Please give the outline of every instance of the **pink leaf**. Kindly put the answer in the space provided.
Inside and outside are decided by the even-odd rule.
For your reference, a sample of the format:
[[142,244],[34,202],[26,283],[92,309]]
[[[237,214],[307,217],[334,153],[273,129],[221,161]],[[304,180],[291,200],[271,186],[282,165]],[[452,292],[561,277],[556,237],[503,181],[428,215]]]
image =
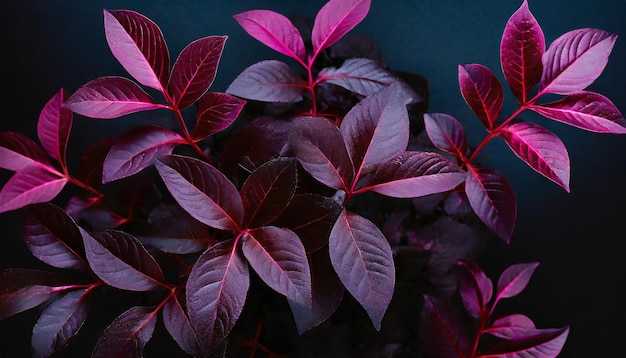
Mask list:
[[343,62],[340,67],[328,67],[321,70],[318,75],[317,79],[318,83],[327,82],[344,88],[352,92],[365,96],[371,95],[379,91],[385,87],[398,80],[397,76],[386,70],[374,61],[369,59],[361,58],[349,58]]
[[281,14],[268,10],[251,10],[235,15],[234,18],[245,31],[251,36],[267,46],[278,52],[297,60],[303,64],[307,63],[306,51],[302,37],[296,27],[292,24],[290,20]]
[[5,269],[0,271],[0,320],[35,307],[46,301],[58,293],[58,290],[54,287],[68,284],[68,280],[63,277],[57,275],[46,271],[41,271],[22,269]]
[[95,143],[86,149],[81,156],[79,163],[79,179],[83,182],[95,188],[96,188],[102,185],[102,179],[103,165],[105,158],[117,139],[109,138]]
[[235,240],[231,239],[217,244],[207,250],[200,256],[190,272],[186,288],[187,306],[189,318],[196,331],[204,356],[206,356],[221,343],[230,332],[242,312],[250,282],[249,278],[248,265],[238,252]]
[[521,6],[511,17],[508,21],[503,34],[500,49],[500,57],[503,73],[513,93],[520,103],[526,103],[529,90],[538,83],[542,75],[543,68],[542,61],[542,56],[545,50],[545,39],[541,27],[529,9],[527,1],[525,0]]
[[97,343],[92,354],[91,358],[130,357],[142,357],[143,353],[144,347],[152,336],[157,320],[157,314],[152,307],[133,307],[120,315],[104,330]]
[[544,128],[536,124],[528,122],[520,122],[504,127],[502,130],[501,135],[512,150],[518,157],[529,165],[533,169],[562,187],[569,193],[570,165],[569,157],[567,150],[562,142],[556,135]]
[[227,37],[225,36],[209,36],[197,40],[189,44],[182,50],[173,67],[168,87],[172,105],[178,109],[182,109],[188,107],[200,98],[211,86],[215,78],[218,66]]
[[499,343],[490,348],[485,354],[477,356],[480,358],[524,358],[528,357],[539,358],[554,358],[559,355],[567,339],[569,332],[569,326],[557,329],[519,329],[519,331],[526,331],[524,336],[518,337],[513,340],[506,340]]
[[549,46],[542,59],[544,70],[540,84],[541,93],[571,94],[582,90],[594,82],[604,70],[618,35],[611,34],[602,30],[586,28],[571,31],[566,33],[557,39]]
[[181,207],[197,220],[211,227],[224,230],[239,230],[243,220],[243,206],[241,198],[235,186],[217,169],[202,161],[188,157],[170,155],[159,159],[156,163],[156,167],[161,177],[172,195]]
[[150,19],[136,12],[128,10],[104,10],[104,24],[106,39],[114,56],[132,77],[142,84],[149,87],[154,88],[164,93],[168,81],[170,60],[167,46],[160,28]]
[[464,269],[460,271],[459,280],[459,290],[462,300],[467,311],[473,318],[481,318],[482,314],[488,309],[487,306],[491,299],[493,292],[493,283],[476,263],[465,260],[459,260],[458,265]]
[[336,42],[357,25],[365,18],[369,10],[371,4],[371,0],[329,0],[319,11],[315,18],[312,33],[312,37],[313,49],[316,55]]
[[37,133],[40,143],[50,156],[60,162],[62,166],[66,166],[65,159],[66,149],[70,132],[72,125],[72,113],[68,110],[62,107],[65,99],[65,94],[63,89],[62,89],[49,100],[41,111],[37,125]]
[[34,166],[47,167],[51,167],[48,158],[46,154],[37,143],[20,133],[16,132],[0,132],[0,168],[3,168],[14,171],[19,171],[25,168]]
[[162,313],[164,326],[172,337],[185,352],[190,355],[196,357],[201,356],[198,340],[195,332],[177,297],[175,295],[165,303]]
[[162,108],[166,108],[166,105],[156,104],[150,96],[140,88],[137,84],[130,80],[122,77],[108,76],[110,77],[102,77],[91,81],[81,87],[73,94],[69,97],[65,103],[65,107],[70,110],[81,115],[94,118],[107,119],[116,118],[128,114],[137,112]]
[[465,190],[469,201],[472,208],[477,215],[490,229],[501,237],[508,243],[512,235],[515,223],[517,206],[513,190],[507,180],[500,174],[493,170],[480,168],[469,167],[468,176],[465,183]]
[[302,100],[302,93],[306,85],[301,76],[290,68],[287,64],[274,60],[266,60],[254,64],[242,71],[228,87],[226,93],[247,99],[268,102],[297,102]]
[[467,150],[467,143],[464,129],[461,123],[453,117],[442,113],[424,114],[424,123],[427,134],[432,143],[438,148],[453,155],[459,159],[463,159]]
[[171,154],[176,145],[187,142],[180,135],[168,129],[155,126],[142,126],[134,128],[126,133],[112,146],[105,159],[103,165],[103,183],[105,183],[127,177],[135,174],[154,163],[160,157]]
[[210,92],[202,96],[199,100],[198,107],[197,122],[193,137],[196,141],[203,139],[211,135],[222,131],[232,124],[236,119],[245,105],[246,101],[234,97],[224,93]]
[[492,130],[497,122],[498,117],[502,106],[504,97],[502,87],[500,83],[493,73],[486,67],[479,64],[458,65],[458,77],[460,90],[466,102],[488,130]]
[[515,296],[525,289],[532,275],[539,264],[538,262],[533,263],[515,264],[506,269],[501,275],[498,281],[496,296],[498,300]]
[[451,305],[443,303],[431,296],[425,295],[422,313],[422,335],[424,342],[426,351],[431,357],[460,358],[464,358],[469,357],[469,353],[472,348],[472,343],[456,313]]
[[626,121],[623,116],[614,104],[607,98],[599,94],[591,92],[578,92],[569,95],[558,101],[542,105],[533,105],[530,109],[551,119],[571,125],[575,127],[594,132],[603,133],[626,134]]
[[15,173],[5,184],[0,193],[0,213],[21,208],[27,205],[51,201],[58,195],[68,181],[66,177],[61,177],[59,173],[51,173],[50,171],[40,167],[29,167]]
[[329,242],[329,249],[332,264],[339,278],[345,287],[366,311],[376,329],[380,330],[382,320],[393,295],[395,280],[395,268],[391,248],[388,241],[375,224],[364,218],[355,214],[348,212],[344,210],[331,231]]
[[514,340],[527,335],[529,331],[535,329],[535,326],[531,319],[526,316],[519,314],[513,314],[494,320],[490,327],[482,331],[483,333],[487,333],[496,337],[509,340]]

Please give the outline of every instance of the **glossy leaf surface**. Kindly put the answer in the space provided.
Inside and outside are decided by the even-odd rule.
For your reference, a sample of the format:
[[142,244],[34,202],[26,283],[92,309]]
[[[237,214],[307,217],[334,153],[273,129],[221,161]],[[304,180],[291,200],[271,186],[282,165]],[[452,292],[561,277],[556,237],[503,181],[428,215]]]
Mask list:
[[496,124],[503,102],[504,97],[502,87],[496,76],[485,66],[478,64],[469,64],[467,65],[459,65],[458,70],[458,79],[461,92],[466,102],[488,130],[492,130]]
[[14,171],[18,171],[28,167],[35,166],[50,167],[48,157],[38,144],[29,138],[18,132],[0,132],[0,168],[2,168]]
[[467,143],[464,129],[461,123],[453,117],[449,115],[441,113],[424,114],[424,123],[427,134],[432,143],[438,148],[455,156],[460,159],[465,158],[465,154],[467,150]]
[[293,70],[286,64],[282,62],[274,60],[266,60],[254,64],[242,71],[228,87],[226,93],[247,99],[268,102],[297,102],[302,100],[302,94],[306,84],[298,73]]
[[170,335],[187,354],[194,356],[200,356],[200,348],[196,334],[188,318],[176,296],[174,296],[167,301],[163,307],[162,315],[164,325]]
[[48,170],[41,167],[34,166],[22,170],[15,173],[5,184],[0,193],[0,213],[17,209],[25,206],[31,204],[46,202],[50,201],[56,197],[61,191],[67,182],[67,178],[61,177],[59,173],[52,173]]
[[487,333],[496,337],[509,340],[518,339],[531,329],[535,329],[535,326],[531,319],[524,315],[518,314],[514,314],[506,316],[494,320],[490,327],[484,330],[483,333]]
[[319,72],[317,79],[318,82],[325,82],[340,86],[352,92],[365,96],[371,95],[379,91],[385,87],[398,80],[397,76],[386,70],[374,61],[369,59],[359,58],[351,58],[344,61],[340,67],[328,67]]
[[37,125],[37,133],[39,141],[48,154],[56,160],[65,165],[65,157],[68,140],[72,124],[72,113],[68,110],[62,107],[66,96],[64,90],[62,89],[49,100],[41,111]]
[[246,102],[240,99],[224,93],[214,92],[208,92],[199,99],[198,106],[197,122],[193,135],[194,140],[201,140],[213,134],[220,132],[230,126],[237,118],[244,106]]
[[312,39],[313,49],[316,55],[336,42],[357,25],[365,18],[369,10],[371,4],[371,0],[331,0],[321,8],[316,16],[312,30]]
[[498,300],[504,298],[512,297],[518,295],[527,285],[532,275],[539,264],[540,263],[535,262],[531,263],[516,264],[509,267],[503,272],[499,278],[497,286],[497,291],[496,295]]
[[462,268],[459,275],[459,290],[462,300],[467,311],[473,318],[480,318],[487,308],[493,293],[493,283],[485,274],[479,266],[473,262],[466,260],[458,261],[458,265]]
[[58,291],[54,287],[68,284],[68,280],[51,272],[23,269],[5,269],[0,271],[0,319],[3,319],[37,306],[55,295]]
[[509,341],[504,341],[495,345],[484,354],[477,356],[480,358],[522,358],[528,357],[539,358],[554,358],[559,355],[567,339],[569,332],[569,327],[554,329],[528,329],[525,335]]
[[157,320],[157,316],[152,307],[133,307],[120,315],[105,329],[98,341],[92,354],[92,358],[127,357],[142,357],[145,346],[152,336]]

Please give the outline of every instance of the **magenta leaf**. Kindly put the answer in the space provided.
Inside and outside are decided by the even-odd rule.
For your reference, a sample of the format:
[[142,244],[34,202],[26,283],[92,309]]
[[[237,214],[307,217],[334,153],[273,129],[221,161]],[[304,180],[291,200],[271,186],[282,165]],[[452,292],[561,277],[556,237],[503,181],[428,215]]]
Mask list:
[[168,87],[171,104],[178,109],[186,108],[198,100],[211,86],[215,78],[218,66],[227,37],[225,36],[209,36],[197,40],[189,44],[182,50],[173,67]]
[[491,131],[496,124],[503,102],[504,95],[501,84],[495,75],[485,66],[478,64],[458,65],[458,77],[459,85],[462,95],[466,102],[487,129]]
[[336,42],[357,25],[364,19],[369,11],[371,0],[329,0],[319,11],[315,18],[312,33],[312,37],[313,49],[315,53],[314,57],[322,51]]
[[597,93],[583,91],[571,94],[560,100],[550,103],[542,105],[534,105],[529,108],[542,115],[551,119],[571,125],[575,127],[594,132],[603,133],[626,134],[626,121],[623,116],[614,104],[607,98]]
[[240,192],[243,204],[244,212],[244,227],[249,228],[259,227],[271,222],[281,214],[292,198],[295,192],[297,181],[296,160],[293,158],[276,158],[268,162],[255,170],[244,183]]
[[37,133],[40,143],[50,156],[58,161],[64,166],[65,160],[66,149],[70,132],[72,125],[72,113],[68,110],[62,107],[65,99],[65,94],[63,89],[62,89],[49,100],[41,111],[37,125]]
[[585,28],[568,32],[558,38],[549,46],[542,59],[544,70],[540,84],[541,93],[571,94],[582,90],[594,82],[604,70],[616,40],[618,36],[598,29]]
[[245,31],[251,36],[267,46],[278,52],[297,60],[304,65],[307,61],[306,51],[302,37],[296,27],[292,24],[290,20],[281,14],[268,10],[251,10],[235,15],[234,18]]
[[303,168],[317,180],[331,188],[343,190],[347,192],[354,176],[354,169],[340,131],[335,124],[322,117],[299,117],[294,120],[295,127],[290,138],[290,144]]
[[116,118],[127,114],[167,107],[164,105],[155,103],[151,97],[135,83],[128,79],[121,77],[108,76],[99,78],[91,81],[82,86],[73,94],[69,97],[65,103],[65,108],[81,115],[94,118],[107,119]]
[[171,155],[163,157],[156,162],[156,167],[161,177],[165,183],[169,191],[181,207],[197,220],[207,225],[218,229],[229,230],[239,230],[243,220],[243,206],[241,198],[236,188],[220,171],[206,163],[189,157]]
[[518,336],[512,340],[505,340],[493,346],[484,354],[477,356],[480,358],[523,358],[527,357],[540,358],[554,358],[559,355],[567,339],[569,332],[569,326],[556,329],[519,329],[520,333],[525,330],[525,335]]
[[117,139],[109,138],[97,142],[85,150],[80,159],[79,164],[79,179],[83,182],[95,188],[96,188],[102,185],[102,179],[103,165],[105,158]]
[[129,357],[143,357],[143,352],[145,345],[151,338],[155,328],[158,316],[153,307],[133,307],[120,315],[107,327],[100,337],[92,353],[92,358]]
[[269,226],[248,231],[243,237],[242,251],[247,260],[258,275],[269,287],[291,300],[304,307],[310,308],[312,299],[311,288],[311,274],[307,257],[304,247],[298,236],[290,230]]
[[246,101],[237,98],[224,93],[214,92],[208,92],[202,96],[199,100],[198,106],[197,123],[194,131],[193,138],[197,141],[219,132],[225,129],[233,123],[245,105]]
[[539,264],[538,262],[531,263],[515,264],[506,269],[501,275],[498,281],[496,299],[498,300],[515,296],[521,292],[527,285],[532,275]]
[[465,184],[465,189],[470,205],[479,218],[494,232],[507,242],[509,242],[512,235],[515,223],[517,206],[513,190],[507,180],[500,174],[493,170],[481,168],[469,167],[468,175]]
[[169,70],[170,60],[167,46],[161,30],[154,22],[141,14],[128,10],[104,10],[104,24],[106,39],[114,56],[131,76],[144,85],[158,90],[164,93],[169,77]]
[[284,63],[276,60],[266,60],[254,64],[242,71],[228,87],[226,93],[247,99],[268,102],[297,102],[302,100],[302,93],[306,85],[301,76]]
[[43,310],[33,328],[32,340],[33,356],[44,357],[50,356],[56,351],[64,347],[69,341],[81,328],[88,314],[89,306],[88,298],[89,290],[85,289],[80,289],[66,293],[55,300]]
[[68,284],[68,280],[51,272],[21,269],[5,269],[0,271],[0,320],[35,307],[48,300],[60,291],[54,287]]
[[562,142],[556,135],[544,128],[536,124],[528,122],[519,122],[502,128],[501,135],[512,150],[518,157],[529,165],[533,169],[547,178],[555,182],[569,192],[570,168],[570,163],[567,150]]
[[393,294],[395,281],[395,268],[391,248],[388,241],[375,224],[358,215],[344,210],[335,224],[330,234],[329,247],[331,262],[341,282],[352,295],[363,307],[371,319],[375,329],[380,330],[382,320]]
[[452,306],[441,302],[432,296],[424,295],[424,305],[422,311],[422,337],[425,344],[425,349],[428,354],[433,357],[462,358],[469,357],[469,353],[472,348],[472,343],[469,337]]
[[180,135],[168,129],[156,126],[142,126],[134,128],[127,132],[112,146],[105,159],[103,165],[102,179],[104,183],[124,178],[135,174],[154,163],[159,158],[166,155],[171,154],[176,145],[187,142]]
[[461,123],[453,117],[447,114],[440,113],[424,114],[424,123],[427,134],[432,143],[438,148],[453,155],[459,159],[463,159],[467,150],[467,143],[464,129]]
[[85,269],[89,267],[85,259],[85,253],[81,234],[78,227],[72,218],[64,211],[60,208],[50,203],[32,205],[27,207],[24,213],[24,227],[23,231],[25,243],[33,255],[42,261],[55,267],[62,268]]
[[0,168],[2,168],[14,171],[19,171],[25,168],[34,166],[51,167],[48,158],[46,154],[37,143],[20,133],[16,132],[0,132]]
[[502,38],[500,49],[500,57],[503,73],[513,93],[520,103],[526,103],[529,90],[540,81],[543,69],[542,60],[542,56],[545,50],[545,40],[543,32],[539,24],[529,9],[527,1],[525,0],[519,9],[511,16],[506,25]]
[[221,242],[211,247],[200,256],[190,272],[186,288],[187,308],[190,320],[196,331],[203,354],[206,355],[218,346],[230,332],[242,311],[250,283],[248,265],[240,255],[237,250],[236,240],[230,240]]
[[464,269],[460,271],[459,278],[459,292],[467,312],[474,318],[482,318],[483,313],[485,313],[493,293],[493,283],[476,263],[465,260],[459,260],[458,265]]
[[5,184],[0,193],[0,213],[21,208],[27,205],[51,201],[58,195],[69,180],[58,173],[53,173],[48,170],[41,167],[29,167],[15,173]]
[[371,95],[379,91],[383,88],[398,80],[398,77],[383,68],[373,60],[362,58],[351,58],[344,61],[340,67],[333,67],[325,68],[319,72],[317,79],[317,83],[327,82],[344,88],[352,92],[365,96]]
[[196,357],[200,356],[200,348],[196,334],[192,326],[177,297],[172,295],[172,298],[167,301],[163,307],[162,315],[164,325],[170,335],[187,354]]
[[165,279],[160,267],[153,257],[148,253],[141,243],[129,234],[121,231],[111,230],[90,234],[81,229],[87,258],[91,268],[95,274],[107,284],[120,289],[132,291],[149,291],[164,287]]
[[370,190],[387,196],[401,198],[411,198],[449,191],[465,181],[467,174],[454,163],[437,153],[423,152],[407,152],[399,153],[380,165],[371,180],[363,190]]
[[535,325],[531,319],[524,315],[518,314],[513,314],[494,320],[490,327],[482,331],[483,333],[487,333],[500,338],[510,340],[514,340],[527,335],[529,330],[535,329]]

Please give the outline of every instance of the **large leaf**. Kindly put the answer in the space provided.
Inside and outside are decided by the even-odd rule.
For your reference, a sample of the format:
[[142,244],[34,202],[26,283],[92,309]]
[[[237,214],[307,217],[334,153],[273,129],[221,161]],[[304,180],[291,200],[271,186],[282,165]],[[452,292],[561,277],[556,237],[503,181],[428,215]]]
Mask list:
[[476,263],[466,260],[459,260],[458,265],[463,268],[460,272],[459,277],[459,292],[467,312],[473,317],[482,319],[482,315],[485,313],[493,293],[493,283]]
[[602,30],[586,28],[571,31],[564,34],[553,42],[544,54],[542,59],[544,70],[540,84],[541,91],[545,93],[570,94],[583,90],[599,77],[606,65],[618,35],[611,34]]
[[312,299],[311,288],[311,274],[307,257],[304,247],[298,236],[289,230],[270,226],[250,230],[243,238],[242,252],[254,270],[267,285],[290,300],[304,307],[310,308]]
[[227,37],[225,36],[209,36],[194,41],[188,45],[182,50],[173,67],[168,86],[169,95],[171,104],[178,109],[182,109],[188,107],[200,98],[211,87],[216,75],[218,66]]
[[284,63],[276,60],[266,60],[254,64],[242,71],[228,87],[226,93],[236,96],[248,99],[267,102],[297,102],[302,100],[302,94],[306,85],[301,76]]
[[262,43],[271,48],[304,64],[308,61],[304,44],[302,37],[296,27],[292,24],[290,20],[281,14],[268,10],[251,10],[235,15],[234,18],[247,33]]
[[159,159],[156,163],[156,167],[169,191],[183,209],[200,222],[212,227],[225,230],[238,230],[242,224],[243,218],[243,206],[241,198],[235,186],[217,169],[202,161],[188,157],[171,155]]
[[104,161],[102,177],[103,183],[124,178],[135,174],[154,163],[159,158],[166,155],[171,154],[176,145],[187,142],[179,134],[168,129],[156,126],[141,126],[134,128],[123,135],[110,149]]
[[137,112],[162,108],[166,108],[165,105],[155,103],[153,99],[133,81],[122,77],[108,76],[93,80],[80,87],[76,92],[69,97],[65,103],[65,107],[70,110],[81,115],[94,118],[107,119],[116,118],[128,114]]
[[524,358],[528,357],[539,358],[554,358],[559,355],[567,339],[569,332],[569,326],[556,329],[521,329],[518,331],[526,331],[525,336],[517,338],[513,340],[505,340],[493,346],[484,354],[478,356],[478,358]]
[[312,39],[313,49],[316,55],[336,42],[357,25],[365,18],[369,10],[371,4],[371,0],[329,0],[319,11],[315,18],[312,33]]
[[107,284],[120,289],[134,291],[150,291],[164,287],[165,279],[160,267],[156,261],[137,240],[128,233],[112,230],[90,234],[81,229],[87,258],[91,268],[95,274]]
[[133,307],[120,315],[104,330],[97,343],[92,354],[92,358],[108,358],[113,357],[126,358],[143,357],[143,351],[146,344],[152,336],[157,320],[157,313],[153,307]]
[[458,158],[463,159],[465,156],[467,149],[467,143],[464,129],[461,123],[453,117],[447,114],[440,113],[424,114],[424,123],[427,134],[432,143],[438,148],[453,155]]
[[248,265],[237,251],[236,240],[230,240],[221,242],[211,247],[200,256],[190,272],[186,288],[187,308],[190,320],[198,336],[200,345],[205,355],[217,347],[231,331],[243,309],[250,282],[248,269]]
[[401,198],[411,198],[449,191],[453,189],[464,181],[467,175],[463,170],[440,154],[427,152],[407,152],[399,153],[380,165],[370,182],[362,189],[376,192],[387,196]]
[[142,84],[149,87],[154,88],[164,93],[169,77],[170,58],[166,43],[160,28],[150,19],[136,12],[128,10],[104,10],[104,24],[106,39],[114,56],[132,77]]
[[507,23],[503,34],[500,49],[500,57],[503,73],[513,93],[520,103],[525,103],[530,89],[539,82],[543,70],[542,59],[545,49],[545,40],[543,32],[539,24],[529,9],[527,1],[525,0],[521,6],[510,18]]
[[544,128],[536,124],[528,122],[520,122],[502,128],[501,135],[512,150],[518,157],[529,165],[533,169],[562,187],[569,193],[570,165],[569,157],[567,150],[562,142],[556,135]]
[[28,167],[34,166],[51,167],[47,155],[36,142],[22,134],[17,132],[0,132],[0,168],[2,168],[14,171],[18,171]]
[[422,311],[422,323],[421,321],[422,333],[426,351],[431,357],[454,358],[467,358],[472,348],[472,343],[462,323],[451,305],[441,302],[435,298],[427,295],[424,298],[424,303]]
[[162,313],[164,326],[172,337],[186,353],[195,357],[200,356],[200,348],[196,334],[188,318],[176,296],[175,295],[164,304]]
[[68,110],[62,107],[66,96],[64,90],[60,89],[45,105],[40,114],[37,126],[37,133],[39,141],[50,156],[58,161],[65,166],[66,149],[70,132],[72,125],[72,113]]
[[200,140],[225,129],[233,123],[245,105],[246,101],[237,98],[224,93],[214,92],[208,92],[199,99],[198,106],[197,123],[193,135],[194,140]]
[[532,275],[539,264],[540,263],[535,262],[533,263],[528,263],[516,264],[509,267],[502,273],[498,280],[496,298],[498,300],[515,296],[525,289]]
[[103,165],[105,158],[117,139],[111,138],[107,138],[95,143],[89,147],[83,152],[79,162],[79,174],[78,179],[87,184],[95,188],[96,188],[102,185],[102,179]]
[[69,284],[68,280],[51,272],[22,269],[5,269],[0,271],[0,320],[35,307],[46,301],[60,291],[55,287]]
[[617,108],[608,98],[596,93],[583,91],[571,94],[560,100],[550,103],[542,105],[533,105],[530,109],[551,119],[571,125],[575,127],[594,132],[603,133],[626,134],[626,121],[623,116]]
[[388,241],[375,224],[362,217],[344,210],[337,220],[331,232],[329,242],[329,251],[332,264],[341,282],[352,295],[363,307],[369,316],[375,328],[379,330],[384,315],[393,295],[395,280],[395,268],[391,248]]
[[36,166],[32,166],[24,169],[15,173],[5,184],[0,193],[0,213],[17,209],[30,204],[52,201],[69,180],[58,173],[53,173],[46,169]]
[[318,83],[327,82],[344,88],[352,92],[365,96],[371,95],[379,91],[390,84],[398,80],[398,77],[383,68],[373,60],[362,58],[351,58],[344,61],[340,67],[328,67],[319,72],[317,79]]
[[458,65],[458,76],[459,86],[463,97],[467,103],[488,130],[492,130],[496,124],[503,102],[504,97],[502,87],[496,76],[485,66],[478,64]]

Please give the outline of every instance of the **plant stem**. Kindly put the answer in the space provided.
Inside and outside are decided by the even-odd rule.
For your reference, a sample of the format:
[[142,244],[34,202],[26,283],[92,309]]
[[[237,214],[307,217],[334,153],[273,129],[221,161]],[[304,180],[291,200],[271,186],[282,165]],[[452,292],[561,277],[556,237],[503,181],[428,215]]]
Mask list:
[[174,111],[177,121],[180,127],[184,137],[186,143],[193,147],[202,157],[204,159],[210,164],[215,164],[213,159],[206,154],[197,144],[195,140],[192,138],[186,125],[183,117],[181,112],[178,108],[174,108],[170,107],[170,109]]
[[316,116],[317,114],[317,110],[316,95],[315,91],[316,83],[313,79],[312,72],[312,67],[315,57],[314,57],[310,60],[309,64],[306,67],[308,78],[308,88],[311,95],[312,106],[311,110],[311,114],[312,116]]
[[69,175],[66,175],[66,177],[70,183],[71,183],[90,192],[95,195],[98,199],[99,199],[105,196],[104,195],[96,189],[78,179],[73,177]]

